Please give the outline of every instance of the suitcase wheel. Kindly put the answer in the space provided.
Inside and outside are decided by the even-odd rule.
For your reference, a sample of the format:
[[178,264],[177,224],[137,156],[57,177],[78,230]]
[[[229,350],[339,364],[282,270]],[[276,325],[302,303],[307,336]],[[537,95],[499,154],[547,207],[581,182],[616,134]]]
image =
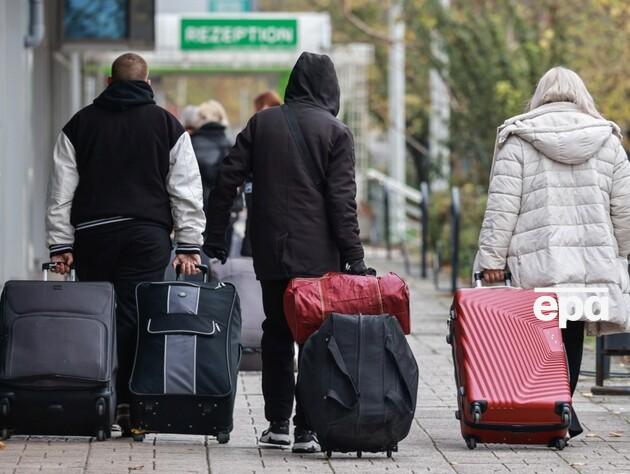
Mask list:
[[98,416],[101,417],[105,415],[105,407],[106,409],[105,402],[105,401],[102,397],[97,400],[96,405],[96,411]]
[[565,425],[570,425],[571,421],[571,412],[570,408],[566,407],[565,407],[562,412],[562,423]]
[[388,449],[386,452],[387,457],[390,458],[392,457],[392,449]]
[[331,458],[332,456],[332,450],[327,450],[326,453],[325,452],[327,458]]
[[452,336],[450,332],[446,335],[446,343],[450,345],[452,344]]
[[230,435],[229,433],[221,432],[223,433],[218,433],[216,436],[216,438],[219,444],[225,444],[229,442],[230,440]]
[[362,458],[362,451],[360,450],[358,450],[356,454],[357,458]]
[[472,413],[472,419],[474,424],[479,424],[481,420],[482,409],[479,403],[475,402],[472,406],[471,415]]
[[105,431],[106,430],[100,429],[97,432],[96,437],[97,441],[102,442],[100,441],[105,441],[107,438]]
[[558,450],[563,450],[567,445],[566,439],[564,438],[556,438],[554,442],[553,441],[553,446]]
[[10,436],[7,428],[4,428],[0,430],[0,440],[4,441],[5,440],[9,439]]
[[472,437],[466,437],[465,440],[467,448],[471,450],[475,449],[477,444],[476,438]]

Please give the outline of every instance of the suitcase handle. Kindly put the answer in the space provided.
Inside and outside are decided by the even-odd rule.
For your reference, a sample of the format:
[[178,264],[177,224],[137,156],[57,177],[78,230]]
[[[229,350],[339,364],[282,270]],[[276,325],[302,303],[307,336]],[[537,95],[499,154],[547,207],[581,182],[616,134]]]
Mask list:
[[[475,287],[479,288],[483,286],[482,282],[484,277],[484,272],[482,271],[475,271],[474,274]],[[505,286],[511,286],[512,280],[512,276],[510,272],[505,270],[504,275],[504,280]]]
[[[46,262],[42,264],[43,280],[44,281],[48,281],[48,272],[57,267],[59,262]],[[71,266],[70,277],[70,281],[76,281],[76,272],[74,266]]]
[[[207,265],[202,264],[198,264],[194,266],[201,271],[203,275],[204,281],[204,282],[208,282],[208,277],[209,269]],[[176,280],[179,280],[181,275],[181,264],[178,264],[175,269],[176,273]]]

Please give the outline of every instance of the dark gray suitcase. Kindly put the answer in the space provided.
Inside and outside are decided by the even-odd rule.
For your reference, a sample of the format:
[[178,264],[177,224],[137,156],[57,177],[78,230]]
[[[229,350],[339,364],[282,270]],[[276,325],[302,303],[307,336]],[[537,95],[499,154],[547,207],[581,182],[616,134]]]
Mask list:
[[132,394],[131,423],[134,440],[141,441],[148,432],[214,435],[220,443],[227,443],[233,426],[233,412],[241,350],[240,343],[241,318],[238,294],[232,284],[213,282],[169,281],[171,282],[140,283],[136,290],[138,313],[138,341],[130,388]]
[[265,318],[262,300],[262,290],[254,270],[252,258],[244,257],[230,257],[224,265],[217,261],[213,261],[211,268],[213,280],[232,283],[237,289],[240,299],[242,320],[241,343],[243,347],[243,355],[240,366],[240,371],[257,371],[262,370],[261,345],[262,333],[262,324]]
[[[115,334],[115,299],[113,285],[103,282],[48,281],[10,281],[5,284],[0,301],[0,435],[5,439],[11,434],[96,436],[99,441],[110,437],[116,407],[115,382],[117,368]],[[51,264],[44,264],[45,272]]]
[[367,316],[332,314],[315,334],[310,336],[304,346],[300,357],[297,389],[301,404],[308,422],[317,434],[322,449],[330,457],[333,451],[354,452],[360,457],[363,452],[386,452],[389,457],[397,448],[398,442],[406,437],[412,424],[415,411],[418,381],[418,368],[414,357],[396,318],[389,315]]

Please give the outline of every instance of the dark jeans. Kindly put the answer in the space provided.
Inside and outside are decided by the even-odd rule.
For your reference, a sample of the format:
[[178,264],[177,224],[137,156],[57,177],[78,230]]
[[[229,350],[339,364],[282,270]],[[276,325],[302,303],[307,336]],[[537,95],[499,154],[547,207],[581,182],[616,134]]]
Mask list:
[[266,318],[262,324],[263,332],[261,345],[262,351],[262,385],[265,404],[265,416],[268,421],[288,420],[292,415],[294,398],[296,398],[296,413],[293,419],[294,426],[308,428],[306,421],[301,409],[300,403],[296,396],[294,366],[294,342],[284,314],[283,303],[283,295],[289,280],[261,280],[264,310]]
[[75,237],[74,254],[78,280],[86,281],[107,281],[113,283],[116,292],[117,312],[117,346],[118,360],[117,393],[118,403],[130,403],[129,381],[134,360],[137,335],[137,319],[135,295],[135,289],[138,283],[145,281],[163,281],[165,269],[169,262],[171,245],[169,232],[165,228],[144,222],[129,221],[120,223],[109,224],[77,232]]
[[[569,378],[571,393],[573,395],[579,379],[583,352],[584,334],[584,321],[568,321],[566,328],[562,330],[563,338],[567,357],[569,372]],[[572,408],[572,419],[569,431],[570,436],[576,436],[583,431],[575,412]]]

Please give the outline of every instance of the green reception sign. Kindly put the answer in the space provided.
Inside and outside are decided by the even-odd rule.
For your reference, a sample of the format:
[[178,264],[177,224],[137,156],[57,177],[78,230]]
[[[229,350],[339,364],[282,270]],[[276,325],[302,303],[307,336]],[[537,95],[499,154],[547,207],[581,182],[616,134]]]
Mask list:
[[247,19],[185,18],[181,21],[181,49],[186,50],[244,49],[288,49],[297,47],[297,19]]

